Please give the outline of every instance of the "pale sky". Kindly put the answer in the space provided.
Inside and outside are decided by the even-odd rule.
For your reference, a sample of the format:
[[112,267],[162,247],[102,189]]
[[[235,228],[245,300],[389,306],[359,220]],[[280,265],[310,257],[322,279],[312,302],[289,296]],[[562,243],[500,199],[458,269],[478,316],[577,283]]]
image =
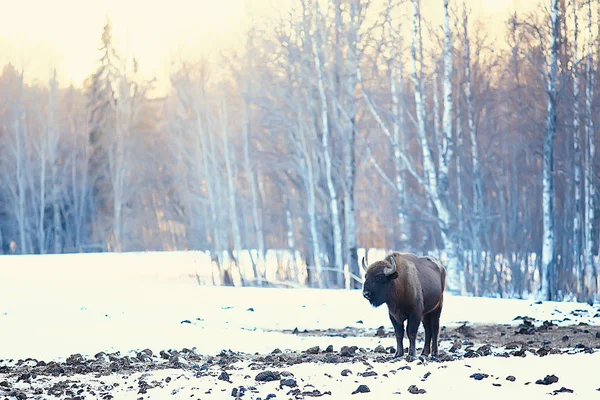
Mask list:
[[[169,63],[172,58],[196,58],[200,55],[240,45],[248,23],[247,12],[252,11],[257,17],[271,15],[284,7],[288,0],[172,0],[164,1],[124,0],[0,0],[0,67],[10,61],[18,68],[24,67],[27,80],[37,79],[47,82],[51,69],[56,68],[61,86],[75,85],[80,86],[85,78],[94,71],[99,54],[100,37],[106,17],[111,16],[115,44],[121,53],[127,52],[137,57],[140,64],[140,72],[147,77],[157,76],[163,91],[168,77]],[[532,6],[533,0],[467,0],[467,4],[473,9],[473,16],[487,19],[490,27],[503,26],[508,12],[516,7],[522,10],[524,5]],[[423,0],[424,14],[431,10],[441,15],[442,0]]]

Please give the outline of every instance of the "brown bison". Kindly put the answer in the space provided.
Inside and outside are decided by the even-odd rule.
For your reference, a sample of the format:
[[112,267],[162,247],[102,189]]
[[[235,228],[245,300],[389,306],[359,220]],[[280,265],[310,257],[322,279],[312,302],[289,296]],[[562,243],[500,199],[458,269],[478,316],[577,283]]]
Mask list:
[[363,295],[375,308],[387,303],[390,318],[395,331],[397,346],[396,357],[403,356],[404,321],[408,320],[406,329],[410,344],[409,351],[409,356],[415,357],[416,338],[419,325],[423,322],[425,333],[425,344],[421,355],[429,355],[431,349],[432,356],[438,356],[438,345],[439,323],[443,302],[443,293],[445,289],[446,270],[439,262],[428,256],[422,257],[409,253],[395,253],[388,255],[384,260],[376,262],[368,266],[363,256],[362,265],[366,272],[363,290]]

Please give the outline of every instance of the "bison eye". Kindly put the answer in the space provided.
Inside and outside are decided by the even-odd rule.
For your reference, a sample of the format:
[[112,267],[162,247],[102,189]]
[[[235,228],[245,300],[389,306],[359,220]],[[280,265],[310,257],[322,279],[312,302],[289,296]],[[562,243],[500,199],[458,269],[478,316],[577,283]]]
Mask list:
[[380,283],[385,283],[387,281],[387,277],[385,275],[381,274],[375,276],[375,280]]

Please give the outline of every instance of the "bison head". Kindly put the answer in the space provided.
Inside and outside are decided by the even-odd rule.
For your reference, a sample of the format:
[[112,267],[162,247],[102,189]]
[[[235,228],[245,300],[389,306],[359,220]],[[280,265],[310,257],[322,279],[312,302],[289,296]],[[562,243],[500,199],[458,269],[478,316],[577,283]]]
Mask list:
[[393,257],[380,261],[374,263],[367,267],[367,266],[364,256],[362,262],[362,267],[366,270],[365,279],[363,287],[363,296],[370,302],[372,306],[377,307],[381,306],[389,297],[392,285],[391,284],[392,280],[398,276],[396,264]]

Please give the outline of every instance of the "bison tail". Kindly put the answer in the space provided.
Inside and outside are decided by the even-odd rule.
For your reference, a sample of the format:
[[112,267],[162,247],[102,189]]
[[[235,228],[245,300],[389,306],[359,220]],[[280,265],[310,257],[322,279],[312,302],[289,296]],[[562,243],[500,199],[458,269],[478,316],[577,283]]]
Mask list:
[[441,273],[441,280],[442,294],[445,290],[446,284],[446,271],[445,267],[440,265]]

